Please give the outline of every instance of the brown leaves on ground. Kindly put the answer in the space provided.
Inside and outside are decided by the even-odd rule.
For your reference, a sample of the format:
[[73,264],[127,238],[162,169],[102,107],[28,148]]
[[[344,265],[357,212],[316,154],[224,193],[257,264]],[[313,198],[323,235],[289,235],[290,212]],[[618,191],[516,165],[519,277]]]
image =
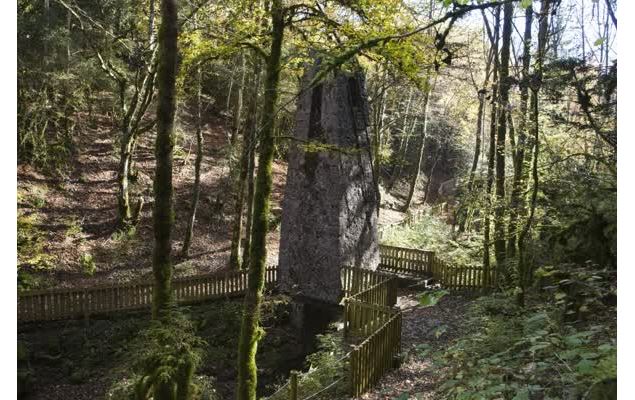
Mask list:
[[[402,326],[402,348],[405,358],[400,368],[392,371],[385,375],[375,387],[360,398],[366,400],[391,400],[399,398],[405,394],[410,394],[406,398],[414,400],[431,400],[440,398],[436,393],[436,389],[441,383],[430,358],[432,352],[445,348],[460,335],[466,309],[469,304],[469,299],[455,294],[448,295],[442,298],[437,305],[430,307],[420,307],[415,293],[409,292],[399,297],[397,306],[401,308],[403,313]],[[416,349],[416,345],[429,345],[429,351],[423,356]]]

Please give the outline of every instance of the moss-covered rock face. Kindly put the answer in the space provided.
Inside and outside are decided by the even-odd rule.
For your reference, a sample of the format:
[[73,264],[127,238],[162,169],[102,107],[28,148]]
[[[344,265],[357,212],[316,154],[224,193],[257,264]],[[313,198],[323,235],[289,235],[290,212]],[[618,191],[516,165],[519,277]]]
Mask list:
[[[374,269],[378,266],[379,258],[377,235],[377,209],[379,202],[370,156],[371,152],[367,124],[368,105],[366,98],[364,77],[359,73],[338,72],[334,78],[326,80],[312,89],[301,92],[296,110],[295,141],[291,144],[282,216],[279,265],[282,286],[290,292],[300,291],[303,296],[337,305],[341,298],[340,269],[342,265],[351,265]],[[303,79],[304,88],[308,86],[318,72],[319,63],[307,70]]]

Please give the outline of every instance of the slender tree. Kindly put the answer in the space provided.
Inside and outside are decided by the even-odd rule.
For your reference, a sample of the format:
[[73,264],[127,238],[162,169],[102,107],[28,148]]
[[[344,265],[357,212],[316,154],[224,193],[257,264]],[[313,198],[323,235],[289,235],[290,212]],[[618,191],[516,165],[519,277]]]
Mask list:
[[154,182],[154,234],[155,242],[153,256],[154,287],[153,292],[153,317],[158,318],[163,310],[167,309],[172,301],[171,281],[172,277],[171,252],[171,232],[174,218],[172,200],[172,161],[174,141],[174,125],[176,105],[176,75],[178,50],[177,45],[177,36],[178,32],[176,0],[161,0],[161,21],[159,33],[159,56],[158,77],[157,135],[155,146],[156,164]]
[[531,5],[525,10],[525,28],[523,42],[522,75],[520,82],[520,120],[518,132],[518,142],[516,148],[516,156],[514,160],[514,174],[510,207],[510,211],[508,247],[507,252],[510,259],[514,259],[516,255],[517,237],[517,223],[518,215],[522,207],[522,192],[524,187],[525,153],[527,145],[526,143],[527,131],[527,117],[529,81],[529,74],[532,33],[533,9]]
[[490,223],[491,201],[491,194],[494,177],[494,168],[496,145],[496,138],[498,115],[498,68],[499,60],[498,55],[500,20],[500,7],[496,7],[494,14],[494,30],[492,34],[486,15],[482,13],[484,22],[493,51],[494,57],[494,67],[492,85],[492,90],[490,112],[490,129],[487,173],[485,197],[485,205],[483,227],[484,240],[483,243],[483,265],[484,271],[483,275],[486,287],[495,283],[495,276],[490,266]]
[[[239,175],[236,183],[237,187],[237,192],[234,213],[234,220],[232,230],[232,238],[230,256],[230,267],[237,269],[241,267],[241,243],[243,228],[243,212],[245,200],[245,193],[247,186],[247,176],[249,168],[249,161],[251,142],[250,137],[252,133],[242,129],[244,133],[240,160],[239,165]],[[238,105],[236,111],[237,116],[241,113],[243,92],[242,88],[238,88]],[[243,54],[242,58],[243,62],[243,71],[245,68],[245,58]],[[241,122],[237,121],[241,118],[237,117],[236,126],[238,127]],[[244,85],[244,75],[241,85]],[[240,130],[237,127],[236,136]]]
[[254,179],[255,153],[256,144],[256,135],[258,124],[258,105],[261,69],[261,63],[257,54],[254,54],[253,67],[253,81],[251,87],[251,93],[248,108],[248,112],[246,124],[246,145],[248,152],[246,182],[247,188],[245,226],[245,240],[243,244],[243,258],[241,266],[244,270],[249,267],[251,236],[251,230],[253,219]]
[[270,196],[272,189],[272,167],[274,152],[274,138],[275,106],[277,102],[281,63],[281,51],[285,26],[285,14],[282,4],[282,0],[271,0],[271,47],[266,61],[264,101],[260,137],[260,145],[259,162],[254,200],[252,235],[248,288],[245,296],[239,341],[237,396],[237,400],[256,400],[257,379],[256,356],[258,343],[262,336],[262,329],[259,325],[260,317],[260,306],[262,301],[266,263],[266,237],[269,226]]
[[499,91],[500,89],[496,150],[496,182],[495,191],[496,199],[494,225],[494,242],[497,271],[502,272],[505,267],[506,254],[504,221],[505,211],[505,148],[508,118],[509,90],[510,92],[509,70],[510,48],[514,7],[513,3],[506,3],[503,7],[503,23],[501,43],[501,51],[499,67]]
[[544,60],[549,28],[549,16],[552,6],[552,0],[542,0],[539,17],[538,46],[534,71],[531,88],[530,109],[530,128],[533,135],[533,149],[532,172],[533,184],[531,194],[529,215],[524,227],[519,236],[518,251],[518,257],[520,276],[520,291],[518,297],[518,301],[520,305],[524,305],[526,285],[531,278],[531,272],[527,266],[524,251],[526,245],[525,241],[533,222],[539,186],[538,161],[539,151],[539,93],[541,88]]
[[[479,100],[475,133],[475,143],[473,159],[467,186],[467,193],[469,197],[472,194],[476,175],[476,171],[478,166],[481,153],[482,139],[484,127],[486,97],[491,73],[491,67],[494,55],[491,47],[486,60],[485,76],[484,80],[480,88],[473,78],[471,66],[470,67],[470,75]],[[461,204],[461,209],[459,213],[459,232],[464,232],[467,223],[469,212],[469,204]]]
[[195,164],[195,177],[192,195],[192,200],[189,217],[182,248],[182,255],[188,258],[191,242],[193,235],[197,209],[201,190],[200,180],[201,172],[201,168],[203,157],[203,141],[202,118],[202,105],[201,101],[202,89],[202,72],[200,64],[196,71],[196,82],[197,87],[196,98],[196,143],[197,141]]
[[425,152],[424,151],[427,132],[427,128],[429,116],[428,114],[430,93],[434,88],[436,81],[436,76],[434,82],[424,89],[423,98],[423,114],[421,115],[422,121],[422,126],[421,141],[419,147],[418,157],[414,172],[410,184],[410,188],[404,208],[404,212],[408,211],[412,201],[416,187],[416,184],[419,178]]

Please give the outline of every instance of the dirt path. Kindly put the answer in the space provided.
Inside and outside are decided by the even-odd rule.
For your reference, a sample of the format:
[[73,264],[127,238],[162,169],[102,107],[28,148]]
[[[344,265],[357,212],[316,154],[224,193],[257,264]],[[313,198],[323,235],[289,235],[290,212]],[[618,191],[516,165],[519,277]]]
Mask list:
[[[420,354],[416,349],[417,345],[429,345],[430,353],[438,349],[446,348],[460,334],[466,309],[471,300],[456,294],[445,296],[436,306],[424,308],[418,306],[416,294],[406,294],[399,297],[397,306],[401,308],[403,313],[402,332],[402,352],[407,356],[399,369],[392,371],[383,377],[371,392],[364,394],[360,399],[369,400],[394,400],[405,393],[409,394],[408,399],[425,400],[439,399],[435,390],[440,384],[434,373],[434,366],[429,358]],[[436,334],[443,332],[437,338]]]

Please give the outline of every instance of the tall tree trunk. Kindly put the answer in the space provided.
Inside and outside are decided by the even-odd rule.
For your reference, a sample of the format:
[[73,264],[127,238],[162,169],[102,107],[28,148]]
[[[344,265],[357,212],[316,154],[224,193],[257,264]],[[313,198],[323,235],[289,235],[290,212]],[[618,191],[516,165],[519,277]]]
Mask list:
[[157,119],[157,132],[155,148],[156,165],[154,183],[154,234],[155,242],[153,256],[153,268],[154,280],[152,313],[154,318],[158,318],[162,312],[172,303],[171,281],[172,277],[171,252],[171,233],[173,221],[172,186],[172,163],[174,140],[174,124],[176,104],[176,75],[178,50],[177,45],[178,26],[177,21],[177,8],[175,0],[162,0],[161,7],[161,20],[159,40],[158,96]]
[[471,196],[473,190],[474,182],[481,152],[481,145],[484,121],[485,95],[486,89],[489,84],[489,75],[490,61],[488,60],[486,67],[486,77],[482,87],[477,93],[479,101],[475,134],[475,142],[474,153],[466,190],[467,194],[466,198],[463,201],[459,214],[459,223],[458,232],[461,233],[465,231],[465,227],[468,217],[470,205],[469,204]]
[[271,49],[267,60],[260,149],[259,164],[254,202],[252,237],[248,288],[245,296],[239,341],[238,358],[238,375],[237,400],[256,400],[257,379],[256,356],[258,343],[262,336],[262,329],[259,325],[260,315],[260,306],[262,301],[266,263],[266,237],[269,226],[270,196],[272,189],[272,168],[274,148],[274,139],[273,135],[275,118],[275,107],[278,95],[278,90],[280,71],[281,50],[284,32],[284,14],[281,0],[272,0],[271,5],[272,28],[271,35]]
[[522,201],[522,192],[525,185],[523,179],[524,175],[525,153],[527,146],[526,142],[527,132],[527,115],[528,99],[529,95],[528,91],[530,58],[532,34],[533,9],[530,5],[526,10],[525,15],[525,22],[524,41],[522,65],[522,75],[520,87],[520,117],[518,137],[518,142],[516,148],[516,156],[514,160],[514,177],[511,198],[510,211],[508,247],[507,252],[510,259],[514,259],[516,255],[517,237],[517,221],[520,210],[523,206]]
[[495,189],[496,200],[494,224],[494,242],[496,262],[499,273],[503,272],[506,267],[505,225],[504,221],[505,213],[505,151],[507,124],[507,111],[509,100],[509,92],[510,88],[509,73],[510,48],[512,28],[512,22],[514,7],[513,3],[506,3],[503,7],[503,24],[500,63],[499,85],[500,89],[500,100],[498,118],[496,153],[496,191]]
[[200,64],[196,71],[197,91],[196,98],[197,116],[196,139],[197,143],[195,165],[195,175],[190,212],[188,220],[188,225],[185,234],[182,250],[182,254],[185,258],[189,256],[189,250],[194,229],[197,208],[200,195],[200,184],[201,166],[203,158],[203,141],[202,118],[202,106],[201,102],[202,82],[202,72]]
[[261,66],[258,54],[254,54],[253,77],[252,90],[249,104],[247,120],[247,134],[246,138],[249,142],[247,147],[249,152],[248,156],[246,181],[247,187],[247,191],[245,225],[245,240],[243,246],[243,258],[241,268],[245,269],[249,268],[252,223],[253,219],[254,177],[256,138],[256,134],[258,126],[258,101],[260,84]]
[[519,255],[518,259],[521,278],[521,289],[517,298],[519,305],[524,305],[525,293],[527,285],[531,280],[532,273],[527,266],[527,262],[524,254],[526,238],[532,225],[535,212],[539,183],[538,165],[539,147],[539,126],[538,122],[539,114],[539,93],[542,80],[544,59],[549,27],[549,16],[552,4],[552,0],[542,0],[539,18],[538,45],[534,75],[535,79],[531,88],[530,111],[530,128],[533,133],[534,150],[532,166],[532,172],[533,184],[531,196],[529,215],[525,225],[519,236],[518,251]]
[[430,173],[426,182],[426,184],[424,189],[423,204],[426,204],[428,200],[429,196],[431,183],[433,178],[434,172],[440,158],[441,148],[439,148],[435,156],[434,161],[430,169]]
[[[247,184],[246,180],[249,168],[249,162],[251,142],[250,138],[251,132],[244,131],[243,143],[239,165],[239,175],[236,183],[237,187],[237,192],[234,213],[234,218],[232,230],[232,238],[229,264],[231,268],[238,269],[241,267],[241,245],[243,226],[243,212],[245,200],[245,192]],[[242,105],[242,89],[238,88],[238,103],[236,109],[236,114],[237,118],[236,125],[238,127]],[[245,58],[243,54],[243,71],[245,68]],[[240,86],[244,86],[244,71],[243,73],[243,81]],[[238,135],[239,128],[236,129],[236,135]]]
[[401,131],[398,151],[396,157],[398,161],[393,168],[387,190],[389,193],[393,188],[401,173],[403,164],[405,160],[405,155],[407,154],[408,138],[416,125],[417,117],[413,117],[411,128],[408,127],[408,115],[409,115],[414,91],[411,89],[407,103]]
[[132,212],[130,202],[129,187],[130,167],[131,169],[132,154],[133,136],[128,127],[123,127],[120,144],[120,158],[118,170],[118,207],[119,225],[122,227],[129,225],[132,219]]
[[236,102],[235,106],[233,128],[231,141],[233,145],[239,136],[240,136],[242,116],[243,102],[243,96],[246,74],[246,58],[243,51],[240,55],[240,61],[241,75],[240,82],[237,88]]
[[139,214],[140,207],[134,213],[130,205],[129,180],[131,173],[134,149],[138,134],[149,127],[140,128],[140,123],[150,104],[154,93],[158,49],[156,45],[152,48],[152,55],[148,66],[145,70],[141,87],[136,89],[130,101],[126,105],[126,89],[128,84],[126,80],[119,80],[119,106],[121,117],[120,160],[118,170],[118,192],[117,196],[118,204],[118,223],[120,227],[127,228]]
[[429,99],[431,91],[434,90],[435,82],[429,87],[425,89],[423,100],[422,131],[418,159],[413,176],[412,176],[409,193],[404,208],[404,212],[407,212],[410,207],[413,198],[423,161],[425,145],[425,141],[427,134],[428,115],[429,103]]
[[490,227],[491,195],[494,178],[494,171],[496,147],[496,138],[498,115],[498,73],[499,67],[498,52],[500,21],[500,5],[495,10],[494,18],[495,18],[493,35],[489,35],[489,25],[483,12],[483,18],[487,28],[494,56],[494,65],[490,114],[490,131],[487,174],[485,198],[485,205],[483,227],[484,234],[483,241],[483,278],[485,287],[494,286],[497,276],[491,272],[493,272],[490,265]]

